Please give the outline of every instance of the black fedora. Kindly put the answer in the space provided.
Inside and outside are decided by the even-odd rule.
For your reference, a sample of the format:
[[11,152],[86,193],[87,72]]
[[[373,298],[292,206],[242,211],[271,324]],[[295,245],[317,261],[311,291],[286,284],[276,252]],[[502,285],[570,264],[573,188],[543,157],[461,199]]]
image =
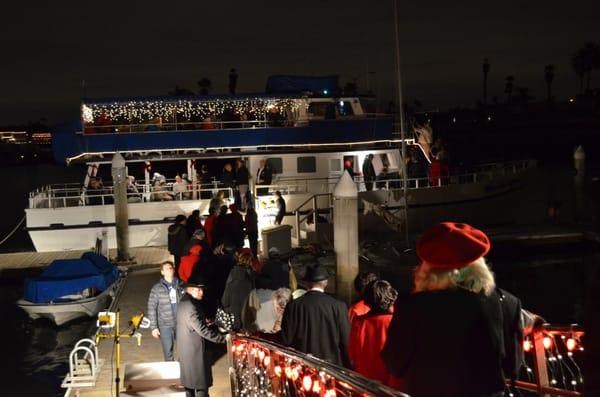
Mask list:
[[329,278],[329,273],[327,269],[323,266],[319,264],[310,265],[306,266],[306,272],[303,281],[308,282],[317,282],[325,280]]
[[184,284],[184,288],[191,287],[195,287],[205,289],[208,285],[207,280],[204,278],[198,275],[191,275],[189,279]]

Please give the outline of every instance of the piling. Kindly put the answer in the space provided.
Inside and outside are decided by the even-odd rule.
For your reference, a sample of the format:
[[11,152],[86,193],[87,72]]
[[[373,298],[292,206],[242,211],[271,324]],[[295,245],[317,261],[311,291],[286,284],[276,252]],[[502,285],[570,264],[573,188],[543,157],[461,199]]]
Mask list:
[[349,305],[351,304],[354,292],[353,281],[358,272],[358,252],[359,248],[358,227],[358,190],[351,176],[345,171],[334,189],[333,197],[334,241],[334,249],[336,256],[336,282],[337,296]]
[[585,212],[585,197],[584,193],[585,179],[585,162],[586,156],[583,148],[580,144],[576,149],[573,156],[574,160],[575,174],[574,180],[575,190],[575,216],[577,221],[585,220],[584,210]]
[[127,191],[127,167],[124,159],[118,152],[113,156],[112,163],[112,167],[111,172],[113,180],[114,207],[115,213],[117,252],[117,261],[122,262],[130,261],[129,250],[128,210]]

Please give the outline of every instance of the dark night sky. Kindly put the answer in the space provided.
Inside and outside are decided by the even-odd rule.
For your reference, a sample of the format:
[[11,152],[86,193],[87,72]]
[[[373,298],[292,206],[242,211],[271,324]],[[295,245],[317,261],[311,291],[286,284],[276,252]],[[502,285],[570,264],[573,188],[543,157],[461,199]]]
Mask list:
[[[392,98],[394,83],[394,53],[392,0],[217,1],[120,1],[21,1],[4,4],[0,19],[0,88],[0,125],[44,118],[51,122],[77,116],[82,80],[86,80],[88,96],[164,95],[176,85],[196,89],[196,81],[205,76],[212,80],[215,94],[225,92],[229,67],[236,67],[240,75],[237,92],[257,92],[263,90],[268,75],[277,73],[298,74],[340,74],[342,84],[357,77],[360,87],[366,87],[366,70],[372,71],[371,88],[383,98]],[[515,87],[527,86],[534,97],[543,98],[545,94],[543,71],[546,64],[556,64],[555,91],[557,98],[564,98],[577,91],[577,79],[570,66],[570,57],[586,41],[600,41],[600,0],[447,1],[443,0],[400,1],[402,74],[405,99],[410,102],[418,99],[428,106],[472,105],[481,95],[481,62],[484,57],[490,58],[489,95],[503,97],[504,79],[509,73],[516,77]]]

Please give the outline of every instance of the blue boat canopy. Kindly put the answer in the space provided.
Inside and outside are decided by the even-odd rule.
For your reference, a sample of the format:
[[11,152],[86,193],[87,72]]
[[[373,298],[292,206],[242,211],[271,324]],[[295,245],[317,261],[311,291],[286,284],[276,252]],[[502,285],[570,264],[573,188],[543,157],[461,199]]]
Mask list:
[[272,75],[267,79],[266,92],[269,94],[288,94],[295,93],[310,92],[316,95],[334,95],[338,93],[339,89],[338,82],[339,78],[337,75],[319,76],[302,76],[280,75]]
[[91,252],[87,252],[79,259],[57,260],[53,261],[44,271],[39,277],[26,279],[24,287],[24,299],[34,303],[48,303],[66,295],[79,294],[84,290],[88,288],[94,288],[99,291],[103,291],[111,285],[119,276],[118,268],[112,264],[104,257]]

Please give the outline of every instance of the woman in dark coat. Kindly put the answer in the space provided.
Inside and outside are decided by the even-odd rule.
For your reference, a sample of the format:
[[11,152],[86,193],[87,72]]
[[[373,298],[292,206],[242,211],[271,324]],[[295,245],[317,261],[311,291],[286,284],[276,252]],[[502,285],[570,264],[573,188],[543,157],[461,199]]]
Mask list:
[[177,346],[180,364],[181,384],[185,387],[187,397],[203,397],[208,396],[208,391],[212,384],[212,376],[211,367],[206,355],[204,339],[217,343],[225,343],[225,336],[214,331],[205,324],[204,314],[199,304],[203,297],[203,290],[207,283],[199,277],[191,277],[185,285],[185,294],[177,306]]
[[449,397],[480,397],[503,396],[504,378],[502,364],[504,356],[503,323],[500,302],[493,294],[495,287],[494,278],[483,257],[490,249],[489,238],[482,232],[465,224],[441,223],[426,231],[417,245],[417,253],[422,261],[415,273],[415,290],[408,300],[396,305],[382,357],[388,369],[393,375],[402,378],[403,391],[414,397],[444,396]]
[[232,269],[227,280],[222,299],[222,304],[223,308],[227,313],[234,314],[234,319],[233,330],[238,330],[242,327],[241,318],[242,310],[247,297],[255,286],[255,273],[252,268],[253,262],[253,257],[252,253],[244,250],[237,255],[236,264]]

